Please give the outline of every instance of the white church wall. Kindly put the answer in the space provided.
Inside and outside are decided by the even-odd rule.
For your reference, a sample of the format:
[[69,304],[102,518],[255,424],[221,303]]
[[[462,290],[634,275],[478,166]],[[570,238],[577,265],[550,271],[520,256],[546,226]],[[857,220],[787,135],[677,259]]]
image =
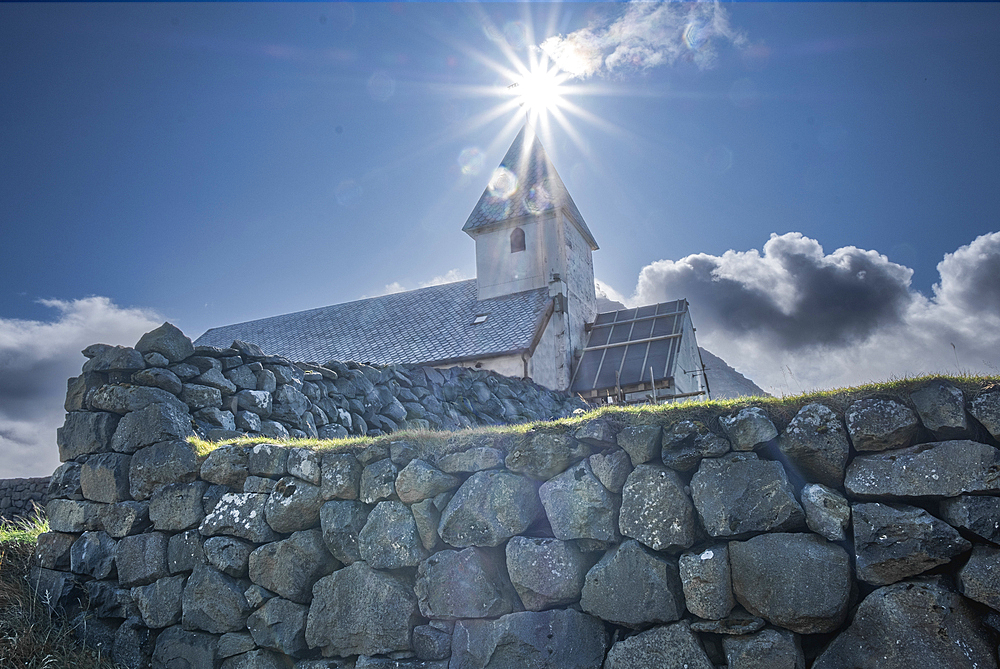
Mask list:
[[[551,213],[544,216],[523,219],[516,224],[508,222],[504,227],[476,235],[476,253],[479,300],[547,286],[549,260],[546,254],[547,249],[558,248],[554,222],[555,214]],[[515,227],[519,227],[525,232],[525,251],[511,253],[511,233]]]
[[455,363],[450,363],[443,365],[436,365],[435,367],[441,369],[453,367],[472,368],[492,371],[505,376],[517,378],[522,378],[524,375],[524,364],[520,355],[507,355],[505,356],[487,357]]

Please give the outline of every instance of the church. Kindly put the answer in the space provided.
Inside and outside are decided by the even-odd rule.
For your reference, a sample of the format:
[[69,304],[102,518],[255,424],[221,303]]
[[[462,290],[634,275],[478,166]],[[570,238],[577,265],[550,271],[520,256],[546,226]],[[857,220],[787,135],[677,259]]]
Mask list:
[[707,383],[686,300],[598,313],[592,255],[600,247],[531,126],[526,124],[519,132],[462,229],[475,240],[477,278],[213,328],[195,340],[198,345],[226,346],[237,339],[257,344],[266,351],[297,361],[320,363],[335,360],[381,364],[402,363],[441,367],[463,366],[491,370],[506,376],[528,378],[551,389],[576,393],[589,401],[648,401],[708,395]]

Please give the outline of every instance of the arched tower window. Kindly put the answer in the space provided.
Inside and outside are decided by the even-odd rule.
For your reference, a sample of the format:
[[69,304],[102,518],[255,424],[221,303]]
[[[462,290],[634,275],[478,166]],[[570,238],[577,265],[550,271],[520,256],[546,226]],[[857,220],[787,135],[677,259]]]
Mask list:
[[525,233],[519,226],[512,231],[510,238],[511,253],[525,251]]

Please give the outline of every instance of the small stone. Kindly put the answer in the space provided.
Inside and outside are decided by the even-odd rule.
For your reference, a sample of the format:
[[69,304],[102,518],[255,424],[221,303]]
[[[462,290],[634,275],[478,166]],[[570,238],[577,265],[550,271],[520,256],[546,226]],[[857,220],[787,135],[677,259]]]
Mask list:
[[129,488],[129,471],[131,456],[117,453],[102,453],[90,456],[82,466],[80,474],[81,487],[84,498],[93,501],[107,503],[116,503],[130,499]]
[[307,650],[305,635],[306,622],[309,609],[308,605],[298,604],[276,596],[268,601],[248,617],[247,626],[258,646],[276,651],[284,655],[297,655]]
[[919,429],[919,418],[910,408],[891,400],[874,398],[867,398],[852,403],[845,413],[847,429],[855,449],[859,451],[881,451],[891,449],[905,448],[911,444]]
[[504,464],[504,455],[501,450],[490,447],[475,447],[465,451],[442,456],[437,459],[436,464],[441,471],[448,473],[469,473],[498,468]]
[[130,535],[138,534],[150,526],[149,513],[149,503],[130,500],[100,507],[100,524],[109,535],[117,539]]
[[151,404],[146,407],[126,414],[118,424],[111,443],[112,449],[117,452],[131,454],[142,448],[164,441],[183,440],[194,434],[191,425],[191,416],[174,405],[166,404]]
[[169,575],[167,560],[167,546],[168,536],[161,532],[148,533],[124,537],[118,541],[115,547],[115,558],[118,574],[118,581],[122,587],[129,587],[146,585]]
[[934,381],[910,394],[910,399],[914,404],[923,426],[931,431],[937,439],[944,440],[965,438],[969,436],[968,422],[966,416],[964,395],[961,390],[949,383],[942,381]]
[[264,543],[277,540],[279,536],[265,521],[264,509],[268,496],[263,494],[247,493],[227,493],[221,498],[214,509],[202,522],[199,528],[202,535],[211,536],[222,534],[239,537],[255,543]]
[[707,619],[721,619],[729,615],[735,605],[735,599],[733,594],[728,549],[725,544],[717,544],[699,552],[683,554],[679,559],[679,571],[687,609],[696,616]]
[[248,461],[247,448],[243,446],[223,445],[212,450],[202,464],[200,470],[200,475],[202,479],[211,483],[224,485],[237,490],[241,489],[248,474]]
[[252,445],[248,453],[248,473],[255,476],[272,477],[284,477],[287,473],[287,459],[289,449],[277,444],[265,444]]
[[102,412],[74,412],[67,415],[64,425],[57,429],[57,442],[60,460],[64,462],[76,459],[83,455],[111,451],[111,441],[120,417],[112,413]]
[[838,492],[821,484],[807,484],[801,491],[801,504],[806,516],[806,523],[809,529],[830,541],[843,541],[846,537],[846,529],[850,520],[851,514],[850,506],[847,500]]
[[757,407],[747,407],[730,416],[723,416],[719,418],[720,424],[725,431],[734,451],[751,451],[759,448],[777,437],[778,433],[774,425],[763,410]]
[[74,542],[70,551],[70,569],[73,573],[87,576],[97,579],[104,579],[110,576],[115,564],[115,550],[116,542],[105,532],[99,531],[95,532],[85,532]]
[[241,578],[247,575],[249,557],[256,546],[246,541],[228,536],[214,536],[205,540],[203,546],[204,553],[208,563],[226,575],[237,578]]
[[167,441],[143,448],[132,455],[129,468],[130,490],[132,498],[140,501],[148,499],[157,488],[173,483],[185,483],[194,481],[198,474],[200,464],[192,446],[185,441]]
[[321,463],[320,454],[310,449],[302,448],[291,448],[289,452],[286,463],[286,467],[289,474],[318,487],[321,483]]
[[658,426],[639,425],[625,427],[617,436],[617,444],[628,453],[633,466],[637,466],[653,459],[659,455],[661,450],[661,435],[662,429]]
[[395,490],[400,500],[407,504],[412,504],[437,495],[457,488],[462,480],[443,472],[421,459],[413,458],[398,474],[395,481]]
[[371,507],[355,500],[332,500],[321,506],[320,517],[323,540],[328,549],[336,559],[345,564],[351,564],[362,559],[358,542],[360,533],[366,523]]
[[396,497],[395,480],[398,474],[398,467],[388,458],[384,458],[366,466],[362,473],[360,481],[360,493],[359,497],[362,502],[369,504],[373,504],[379,501]]

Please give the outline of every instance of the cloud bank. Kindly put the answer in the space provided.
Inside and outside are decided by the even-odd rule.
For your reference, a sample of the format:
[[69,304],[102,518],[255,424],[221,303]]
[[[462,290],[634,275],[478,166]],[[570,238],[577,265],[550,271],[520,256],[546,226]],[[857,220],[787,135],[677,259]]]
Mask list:
[[160,325],[164,320],[151,310],[119,307],[106,297],[91,297],[77,300],[42,300],[42,304],[56,310],[55,318],[47,322],[0,318],[0,478],[48,476],[59,464],[54,432],[64,421],[63,405],[67,379],[78,375],[85,360],[80,351],[89,345],[97,342],[133,346],[143,333]]
[[660,260],[642,269],[633,295],[625,301],[632,306],[688,298],[700,344],[713,351],[771,393],[789,394],[917,374],[970,372],[1000,375],[1000,244],[1000,233],[986,234],[946,256],[937,266],[940,279],[929,298],[911,288],[912,270],[874,251],[848,246],[826,254],[819,242],[797,233],[771,236],[761,252],[730,250],[719,256],[698,253],[676,261]]
[[737,47],[747,46],[747,37],[731,27],[726,10],[717,2],[635,2],[627,3],[624,14],[612,21],[592,25],[565,36],[561,35],[548,38],[539,47],[564,71],[579,79],[596,75],[621,75],[665,65],[671,65],[680,60],[691,61],[701,68],[711,67],[717,58],[719,44],[731,44]]

